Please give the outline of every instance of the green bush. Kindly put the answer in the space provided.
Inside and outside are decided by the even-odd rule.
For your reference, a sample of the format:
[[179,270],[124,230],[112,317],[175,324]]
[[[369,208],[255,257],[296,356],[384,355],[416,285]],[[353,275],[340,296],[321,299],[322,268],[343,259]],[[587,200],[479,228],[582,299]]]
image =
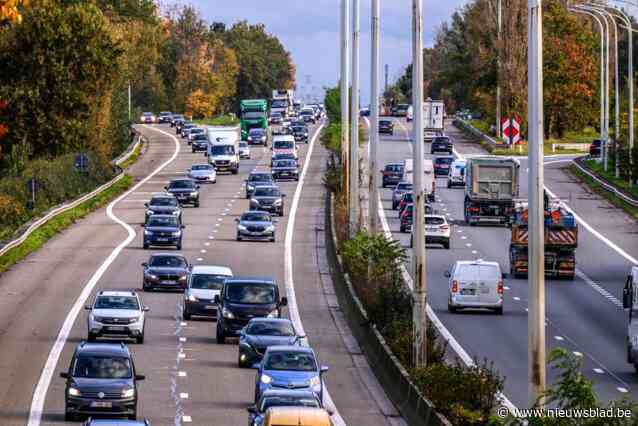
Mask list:
[[323,128],[321,137],[321,141],[323,146],[334,154],[340,157],[341,151],[341,122],[332,122]]

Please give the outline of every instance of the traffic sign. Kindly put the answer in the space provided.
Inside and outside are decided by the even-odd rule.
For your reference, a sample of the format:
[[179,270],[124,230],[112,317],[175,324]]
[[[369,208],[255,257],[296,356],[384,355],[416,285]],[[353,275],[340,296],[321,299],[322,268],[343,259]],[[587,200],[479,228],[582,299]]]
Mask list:
[[79,153],[81,154],[76,155],[75,160],[75,164],[74,164],[76,169],[81,172],[87,172],[88,170],[89,163],[89,159],[88,155],[84,153]]
[[502,133],[504,142],[509,145],[514,145],[520,142],[520,125],[521,119],[517,116],[514,118],[504,118],[502,121]]

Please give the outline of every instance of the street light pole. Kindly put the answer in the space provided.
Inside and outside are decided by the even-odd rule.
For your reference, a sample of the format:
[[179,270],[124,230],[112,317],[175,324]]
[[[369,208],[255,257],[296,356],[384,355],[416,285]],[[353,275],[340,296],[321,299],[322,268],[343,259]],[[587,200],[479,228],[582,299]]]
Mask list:
[[502,35],[502,0],[497,0],[497,38],[498,42],[497,53],[497,75],[496,98],[496,132],[497,140],[500,140],[502,136],[501,121],[502,112],[501,107],[501,67]]
[[425,367],[427,363],[427,319],[426,315],[427,297],[427,290],[425,252],[425,215],[424,160],[423,85],[423,31],[422,0],[413,0],[413,109],[414,113],[413,130],[413,141],[414,183],[413,187],[414,195],[413,222],[413,257],[414,271],[413,276],[414,288],[413,293],[414,303],[413,312],[414,334],[414,366],[419,367]]
[[379,73],[380,69],[379,52],[380,44],[379,40],[380,14],[380,0],[372,0],[371,37],[371,108],[370,144],[370,182],[369,215],[370,231],[375,234],[378,230],[379,189],[378,156],[379,134],[378,130],[379,116]]
[[[546,388],[546,353],[545,330],[545,288],[544,265],[544,180],[543,151],[544,142],[543,105],[542,5],[540,0],[528,0],[528,122],[529,130],[529,179],[528,183],[529,193],[528,219],[529,223],[528,272],[529,299],[528,332],[528,369],[531,401],[532,405],[539,400]],[[541,408],[545,401],[540,401]]]
[[352,82],[351,105],[351,116],[350,155],[349,176],[350,180],[349,197],[349,230],[351,238],[358,231],[359,207],[359,146],[359,51],[360,23],[360,0],[353,0],[353,11],[352,16],[353,20],[352,37]]
[[341,68],[340,89],[341,123],[341,149],[342,183],[343,189],[346,199],[346,208],[348,208],[349,192],[349,96],[350,79],[349,74],[349,59],[350,55],[349,46],[350,31],[349,18],[349,0],[341,0]]
[[131,97],[132,99],[131,92],[131,84],[129,80],[128,87],[128,120],[130,124],[131,122],[131,109],[132,111],[131,102]]

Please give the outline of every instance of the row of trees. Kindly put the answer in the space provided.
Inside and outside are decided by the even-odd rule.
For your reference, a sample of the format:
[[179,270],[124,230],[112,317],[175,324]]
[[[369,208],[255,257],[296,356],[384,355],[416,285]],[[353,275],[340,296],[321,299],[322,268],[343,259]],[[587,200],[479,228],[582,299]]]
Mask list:
[[239,22],[230,27],[218,22],[208,24],[192,6],[174,6],[162,17],[154,0],[0,0],[0,176],[20,171],[20,163],[36,158],[54,158],[71,152],[90,151],[95,162],[105,163],[128,143],[128,86],[132,88],[133,120],[143,110],[174,110],[204,117],[231,111],[236,107],[238,97],[267,97],[271,88],[288,88],[294,85],[294,68],[289,54],[276,37],[268,34],[263,26]]

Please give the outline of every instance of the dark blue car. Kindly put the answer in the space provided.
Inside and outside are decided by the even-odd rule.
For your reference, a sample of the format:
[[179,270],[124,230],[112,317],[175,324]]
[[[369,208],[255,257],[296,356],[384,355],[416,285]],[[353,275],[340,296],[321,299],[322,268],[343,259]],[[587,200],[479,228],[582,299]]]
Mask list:
[[292,346],[297,344],[304,336],[299,336],[295,330],[291,320],[282,318],[254,318],[249,321],[247,326],[241,331],[239,341],[238,365],[240,368],[249,367],[258,362],[260,362],[266,350],[271,346]]

